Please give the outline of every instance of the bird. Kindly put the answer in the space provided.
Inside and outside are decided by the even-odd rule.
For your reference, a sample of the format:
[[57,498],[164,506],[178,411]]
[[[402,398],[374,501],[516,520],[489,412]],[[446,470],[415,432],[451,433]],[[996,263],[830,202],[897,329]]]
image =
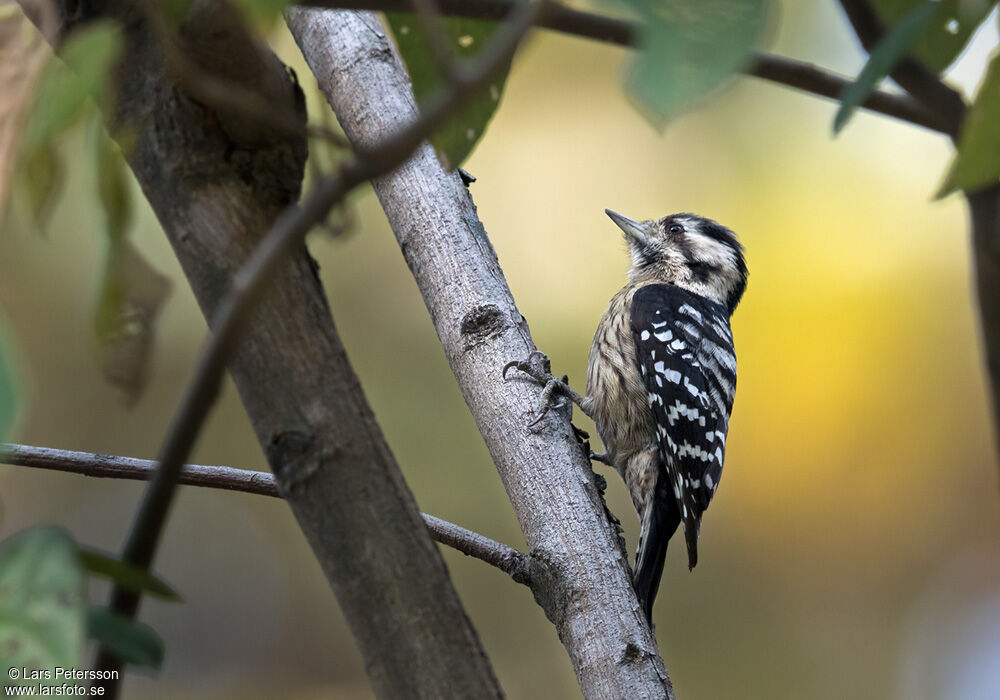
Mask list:
[[633,571],[633,585],[648,623],[652,626],[652,611],[663,570],[668,542],[682,525],[690,570],[697,564],[701,518],[719,487],[736,385],[736,359],[730,320],[747,287],[748,273],[743,248],[734,232],[713,220],[685,212],[639,222],[607,209],[606,213],[623,232],[631,259],[626,284],[612,297],[598,325],[589,354],[586,393],[583,397],[570,388],[567,378],[552,377],[549,359],[537,351],[524,360],[507,364],[503,377],[514,366],[544,385],[537,423],[559,397],[567,397],[594,421],[606,453],[590,456],[615,467],[625,482],[639,518],[640,531]]

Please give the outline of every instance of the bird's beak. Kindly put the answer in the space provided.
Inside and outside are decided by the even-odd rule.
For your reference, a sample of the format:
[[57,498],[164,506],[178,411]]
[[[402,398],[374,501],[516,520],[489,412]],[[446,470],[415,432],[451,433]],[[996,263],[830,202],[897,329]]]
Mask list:
[[644,246],[648,243],[643,224],[608,209],[604,211],[625,234],[630,243],[633,243],[639,246]]

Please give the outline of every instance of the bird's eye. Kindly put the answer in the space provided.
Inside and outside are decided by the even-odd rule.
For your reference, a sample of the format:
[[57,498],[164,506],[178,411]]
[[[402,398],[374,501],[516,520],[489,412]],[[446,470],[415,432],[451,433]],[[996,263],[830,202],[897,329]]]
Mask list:
[[671,224],[668,229],[669,233],[678,234],[684,231],[683,226],[676,224]]

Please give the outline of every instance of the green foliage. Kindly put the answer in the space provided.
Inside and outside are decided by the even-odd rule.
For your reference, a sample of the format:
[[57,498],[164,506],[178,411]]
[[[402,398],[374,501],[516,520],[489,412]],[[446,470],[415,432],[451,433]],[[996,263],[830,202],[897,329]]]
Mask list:
[[18,148],[18,184],[25,197],[34,225],[44,231],[61,190],[65,175],[63,164],[57,152],[54,140],[61,134],[80,122],[91,98],[102,104],[108,99],[108,79],[113,63],[122,50],[122,37],[118,25],[110,22],[97,22],[72,33],[63,44],[59,54],[60,60],[49,60],[40,75]]
[[97,22],[70,34],[59,54],[64,66],[55,61],[49,63],[41,75],[21,145],[23,153],[28,154],[78,121],[82,115],[88,99],[92,97],[102,103],[107,96],[107,81],[113,62],[122,50],[122,38],[118,26],[110,22]]
[[87,610],[86,618],[88,636],[94,639],[125,661],[130,664],[158,669],[162,663],[164,652],[164,646],[162,640],[152,628],[142,623],[133,621],[102,608],[92,607]]
[[20,189],[24,194],[32,222],[39,231],[46,231],[60,193],[65,180],[65,169],[57,150],[51,141],[46,141],[22,156],[20,166]]
[[[482,136],[499,103],[509,69],[509,64],[485,90],[460,113],[437,132],[431,139],[444,165],[450,169],[458,168],[469,155]],[[386,13],[401,54],[409,72],[418,103],[431,95],[440,83],[442,78],[426,35],[416,17],[410,14]],[[450,48],[459,59],[467,59],[478,53],[498,27],[498,23],[460,18],[444,18],[441,23]]]
[[242,11],[247,20],[252,24],[261,24],[269,26],[279,20],[283,11],[288,4],[288,0],[237,0],[236,4]]
[[169,602],[178,602],[182,599],[170,586],[152,574],[105,554],[81,548],[78,553],[81,565],[90,574],[110,579],[122,587],[132,591],[145,593]]
[[[961,52],[979,24],[985,19],[996,0],[941,0],[932,4],[937,8],[929,22],[921,29],[910,47],[910,52],[935,72],[940,72],[950,65]],[[873,5],[887,26],[896,24],[913,10],[927,4],[924,0],[872,0]]]
[[95,327],[102,371],[107,380],[122,391],[127,404],[132,404],[139,398],[147,383],[157,317],[170,291],[169,281],[147,263],[128,241],[128,231],[132,218],[132,177],[117,145],[108,137],[99,121],[95,120],[94,146],[98,196],[103,210],[108,246],[101,286],[95,310]]
[[105,216],[106,231],[110,240],[115,241],[123,240],[132,217],[132,205],[130,183],[130,177],[127,166],[116,144],[100,129],[96,143],[96,162],[98,193],[100,202]]
[[[8,682],[10,668],[50,670],[56,667],[79,667],[84,638],[84,611],[83,578],[72,538],[61,528],[48,526],[26,530],[12,536],[0,544],[0,679],[0,683]],[[30,685],[37,685],[39,681],[30,681]],[[63,683],[54,679],[52,683]]]
[[873,51],[856,80],[845,89],[841,97],[841,103],[834,120],[833,130],[835,134],[842,129],[860,104],[895,67],[907,53],[918,35],[939,9],[937,2],[922,2],[895,24]]
[[170,281],[149,265],[125,237],[109,237],[109,244],[101,286],[95,311],[95,324],[103,374],[107,380],[122,391],[126,402],[131,405],[140,397],[148,379],[156,321],[170,290]]
[[0,441],[5,440],[10,434],[14,424],[17,404],[16,397],[16,389],[14,381],[14,372],[10,356],[10,351],[4,341],[4,334],[0,331]]
[[631,68],[627,83],[630,92],[637,100],[643,113],[657,126],[674,117],[692,102],[724,84],[729,77],[746,63],[763,29],[766,11],[764,0],[622,0],[638,13],[642,21],[642,30],[639,40],[640,51]]
[[973,104],[967,112],[960,136],[957,152],[938,195],[942,197],[958,189],[973,191],[996,184],[1000,178],[1000,52],[992,58]]

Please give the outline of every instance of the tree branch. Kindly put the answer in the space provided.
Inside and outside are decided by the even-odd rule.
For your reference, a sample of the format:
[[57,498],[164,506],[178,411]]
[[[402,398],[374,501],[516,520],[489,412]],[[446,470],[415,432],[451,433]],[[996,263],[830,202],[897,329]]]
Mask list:
[[[956,140],[964,117],[965,103],[960,93],[947,85],[932,71],[915,58],[905,57],[890,74],[891,78],[928,110],[945,123],[944,132]],[[885,32],[881,21],[871,4],[866,0],[840,0],[841,5],[863,48],[870,54],[882,40]]]
[[[17,466],[71,473],[91,477],[146,481],[151,480],[156,470],[156,461],[112,455],[63,450],[25,445],[0,443],[0,463]],[[428,514],[421,515],[434,540],[502,570],[518,583],[530,585],[530,557],[515,549],[471,530]],[[271,473],[224,466],[212,466],[184,464],[177,482],[183,484],[278,498],[282,498],[274,477]]]
[[[445,172],[429,144],[422,145],[408,161],[372,182],[424,299],[452,369],[503,480],[532,557],[532,588],[535,598],[556,627],[586,698],[673,698],[671,684],[632,587],[626,554],[609,519],[592,471],[565,413],[553,412],[532,431],[526,427],[539,399],[539,388],[523,382],[502,382],[502,367],[510,360],[527,356],[535,347],[459,174]],[[370,13],[291,8],[285,13],[290,29],[346,133],[357,150],[365,149],[417,117],[418,112],[406,72],[379,20]]]
[[[454,112],[464,106],[511,57],[521,39],[545,4],[541,1],[522,7],[470,65],[454,72],[449,82],[420,118],[386,136],[382,142],[365,149],[332,176],[322,179],[299,207],[287,207],[233,278],[231,290],[213,312],[212,336],[161,447],[159,465],[143,499],[123,551],[122,560],[139,568],[149,569],[165,525],[181,469],[219,393],[223,374],[254,309],[266,286],[293,252],[300,251],[306,234],[354,187],[395,167]],[[357,578],[336,569],[334,585],[339,595],[352,597],[356,607],[345,605],[345,614],[357,638],[373,638],[372,653],[384,654],[385,644],[373,628],[372,616],[385,618],[387,624],[381,632],[390,635],[398,624],[397,615],[410,615],[414,619],[437,618],[437,631],[422,630],[422,644],[445,647],[437,651],[417,650],[426,665],[400,673],[371,677],[377,693],[389,697],[411,692],[414,685],[431,697],[498,697],[500,688],[456,596],[441,606],[397,592],[422,574],[419,570],[405,575],[384,551],[376,563],[384,568],[377,576],[385,587],[380,596],[357,592]],[[350,385],[357,430],[348,432],[351,442],[366,434],[396,482],[395,492],[409,495],[342,350],[340,368]],[[300,461],[303,450],[311,450],[297,430],[294,435],[271,434],[268,457],[285,492],[291,494],[314,477],[310,470],[293,476],[286,472],[287,460]],[[141,596],[115,584],[111,596],[110,609],[127,619],[135,616]],[[122,661],[106,650],[100,651],[95,667],[100,671],[119,669]],[[393,639],[392,651],[405,666],[412,667],[416,660]],[[419,518],[411,498],[394,504],[402,512]],[[202,38],[211,33],[203,23],[191,25],[193,35]],[[373,490],[370,483],[360,484],[355,498],[364,499]],[[448,579],[441,560],[433,560],[442,586]],[[218,2],[200,5],[211,18],[220,12]],[[395,602],[393,612],[383,606],[385,596]],[[455,618],[464,620],[464,625],[444,629]],[[332,530],[314,533],[322,538],[332,537]],[[110,695],[118,691],[116,682],[109,683]],[[335,443],[332,455],[345,448]],[[359,532],[362,541],[369,535]],[[358,448],[363,453],[374,448]]]
[[[843,90],[854,81],[798,60],[757,52],[743,71],[748,75],[823,97],[838,100]],[[631,48],[636,45],[640,27],[634,22],[571,8],[555,2],[537,26],[565,34]],[[936,131],[948,133],[951,127],[948,122],[909,96],[874,90],[861,106],[869,110]],[[445,15],[487,20],[502,20],[518,4],[516,0],[439,0],[437,4]],[[401,12],[412,11],[411,0],[302,0],[296,4],[305,7]]]
[[1000,439],[1000,184],[981,191],[966,194],[969,204],[975,277],[980,316],[980,324],[985,362],[991,386],[991,405],[994,424],[994,439]]
[[[206,318],[228,318],[229,328],[199,368],[201,383],[190,390],[160,456],[167,466],[155,475],[126,547],[132,561],[151,561],[180,467],[195,434],[202,402],[216,392],[225,349],[235,346],[228,333],[245,325],[244,335],[228,365],[276,479],[331,584],[357,642],[377,697],[498,697],[502,692],[454,589],[439,551],[432,541],[361,390],[332,321],[314,264],[301,244],[308,220],[317,220],[339,193],[403,156],[424,138],[417,130],[399,132],[380,149],[323,181],[302,210],[284,211],[298,196],[306,153],[303,136],[261,127],[260,121],[192,99],[177,84],[155,35],[131,0],[92,0],[62,7],[63,33],[79,22],[99,18],[118,18],[124,27],[125,55],[115,71],[116,112],[107,121],[136,136],[128,160],[175,250]],[[254,90],[280,108],[297,107],[304,123],[303,96],[282,63],[246,35],[238,13],[223,1],[195,0],[175,38],[189,59],[221,80]],[[257,295],[255,278],[237,274],[271,225],[295,239],[268,238],[270,251],[292,253],[291,260],[277,268],[268,293],[249,316],[242,305]],[[111,600],[116,609],[134,613],[140,599],[115,590]],[[447,116],[447,99],[442,100],[435,117],[420,124],[429,130]],[[459,98],[471,92],[477,77],[462,73]],[[120,661],[101,651],[98,670],[118,668]],[[219,302],[234,281],[241,294],[239,303]],[[274,269],[266,254],[254,258],[261,271]],[[119,684],[104,683],[104,697],[117,695]]]

